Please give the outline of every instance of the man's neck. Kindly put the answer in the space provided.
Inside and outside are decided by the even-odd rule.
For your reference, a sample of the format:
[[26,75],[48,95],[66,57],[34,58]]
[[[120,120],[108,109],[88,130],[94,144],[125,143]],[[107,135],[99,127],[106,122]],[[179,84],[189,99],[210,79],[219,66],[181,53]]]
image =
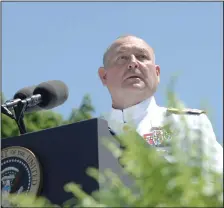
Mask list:
[[138,104],[142,102],[147,99],[146,97],[146,99],[142,99],[137,101],[128,102],[124,103],[126,102],[120,103],[118,103],[113,100],[112,101],[112,107],[115,109],[119,110],[123,110]]

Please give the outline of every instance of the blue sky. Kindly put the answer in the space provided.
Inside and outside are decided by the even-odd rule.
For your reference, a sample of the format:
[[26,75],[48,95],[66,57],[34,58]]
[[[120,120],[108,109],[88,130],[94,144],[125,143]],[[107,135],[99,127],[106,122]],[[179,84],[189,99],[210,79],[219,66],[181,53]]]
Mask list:
[[89,92],[96,110],[95,117],[111,109],[111,101],[108,91],[102,86],[97,73],[98,67],[102,65],[102,59],[104,51],[114,39],[123,34],[134,34],[144,39],[155,49],[156,57],[156,62],[161,68],[161,83],[155,96],[158,104],[166,107],[166,87],[172,75],[178,72],[179,78],[175,86],[175,90],[179,98],[190,108],[202,108],[202,102],[206,102],[209,107],[209,117],[213,124],[217,139],[221,142],[223,135],[222,119],[223,111],[222,79],[223,75],[222,59],[223,55],[222,47],[223,43],[222,14],[222,3],[176,2],[171,3],[159,2],[43,2],[4,2],[2,8],[2,72],[3,82],[2,89],[7,99],[11,98],[17,90],[23,87],[38,84],[44,81],[55,79],[63,80],[69,88],[70,94],[68,99],[62,106],[55,108],[55,111],[61,113],[66,119],[73,108],[78,107],[84,95]]

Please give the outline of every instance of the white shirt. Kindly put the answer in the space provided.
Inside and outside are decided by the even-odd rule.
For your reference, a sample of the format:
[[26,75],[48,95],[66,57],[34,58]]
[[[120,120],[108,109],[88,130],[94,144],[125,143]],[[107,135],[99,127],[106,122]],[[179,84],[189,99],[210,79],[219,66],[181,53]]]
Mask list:
[[[172,130],[176,130],[179,131],[177,135],[178,140],[178,144],[182,151],[188,152],[194,144],[197,146],[199,151],[203,151],[204,154],[209,157],[209,162],[207,165],[214,170],[223,173],[223,149],[221,145],[217,142],[211,123],[205,113],[176,114],[174,113],[169,113],[168,109],[157,105],[154,97],[150,97],[144,101],[134,106],[121,110],[116,109],[112,108],[111,112],[103,116],[107,121],[110,128],[118,135],[124,132],[125,126],[129,125],[135,128],[139,135],[140,135],[151,145],[160,150],[162,149],[168,153],[170,146],[164,146],[159,143],[154,142],[149,136],[152,131],[152,128],[163,128],[170,120],[172,123]],[[181,118],[186,119],[186,123],[188,128],[188,136],[186,139],[186,127],[182,125]],[[168,155],[170,154],[165,154],[165,158],[170,161],[174,160]],[[195,135],[200,134],[203,139],[199,140]]]

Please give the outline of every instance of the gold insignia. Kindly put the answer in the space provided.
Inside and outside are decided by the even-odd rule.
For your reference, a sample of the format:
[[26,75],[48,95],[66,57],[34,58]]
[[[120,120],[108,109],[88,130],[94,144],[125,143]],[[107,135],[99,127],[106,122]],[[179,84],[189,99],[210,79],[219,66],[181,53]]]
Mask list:
[[199,115],[205,113],[207,113],[203,110],[195,109],[187,109],[189,108],[184,109],[170,108],[168,108],[167,111],[168,114],[174,113],[175,114],[184,114]]

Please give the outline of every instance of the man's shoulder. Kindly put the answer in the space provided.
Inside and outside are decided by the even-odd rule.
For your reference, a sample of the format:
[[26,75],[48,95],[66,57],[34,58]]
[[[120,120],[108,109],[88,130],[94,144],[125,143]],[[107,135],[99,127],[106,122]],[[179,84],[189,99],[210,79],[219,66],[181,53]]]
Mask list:
[[200,128],[203,126],[210,126],[210,120],[209,120],[205,110],[198,109],[192,108],[184,108],[180,109],[176,108],[166,108],[166,110],[164,114],[164,117],[170,121],[174,122],[174,124],[178,125],[182,125],[180,124],[184,122],[183,121],[187,122],[188,126],[194,129]]
[[206,111],[204,110],[192,108],[181,108],[183,109],[175,108],[170,108],[158,106],[156,111],[155,111],[157,115],[155,116],[170,117],[178,117],[182,116],[191,118],[202,117],[206,116]]
[[205,114],[207,113],[203,110],[197,109],[185,108],[181,109],[175,108],[166,108],[166,115],[168,116],[173,114],[178,115],[200,115]]

